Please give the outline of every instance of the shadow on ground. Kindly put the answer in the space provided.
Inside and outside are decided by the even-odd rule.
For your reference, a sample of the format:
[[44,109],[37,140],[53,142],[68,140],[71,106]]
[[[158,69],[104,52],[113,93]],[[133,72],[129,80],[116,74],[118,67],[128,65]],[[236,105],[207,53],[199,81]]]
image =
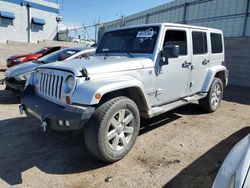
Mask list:
[[0,69],[0,72],[5,72],[7,70],[5,69]]
[[238,103],[241,104],[250,105],[250,88],[245,87],[231,86],[227,86],[225,89],[223,100],[230,102]]
[[[94,158],[87,150],[83,142],[83,136],[82,132],[62,133],[53,131],[41,132],[40,127],[36,119],[31,119],[26,117],[24,118],[18,118],[5,120],[0,122],[0,138],[1,142],[0,153],[0,178],[9,184],[14,185],[22,183],[21,173],[33,167],[37,167],[42,171],[49,174],[69,174],[89,171],[90,170],[101,168],[109,164],[100,161]],[[167,113],[152,119],[149,121],[143,120],[141,127],[140,134],[143,134],[182,117],[171,113]]]
[[188,187],[197,188],[195,187],[209,188],[211,187],[217,173],[223,161],[227,155],[234,145],[242,139],[248,134],[250,133],[250,127],[247,127],[242,129],[223,140],[208,151],[183,170],[164,186],[164,188],[174,188],[181,187],[190,188]]
[[[43,133],[40,130],[40,126],[36,120],[28,118],[17,118],[6,120],[0,122],[0,139],[1,143],[0,152],[0,177],[10,185],[14,185],[22,183],[21,173],[33,167],[37,167],[42,171],[49,174],[69,174],[83,172],[104,167],[108,164],[95,159],[87,150],[83,142],[83,135],[81,132],[73,133],[61,133],[50,131]],[[246,128],[237,132],[221,142],[195,161],[164,186],[167,187],[188,187],[188,185],[196,185],[193,187],[211,187],[211,185],[204,184],[204,182],[212,182],[218,169],[219,165],[224,159],[231,148],[250,131],[250,128]],[[155,129],[181,118],[181,115],[193,115],[202,114],[202,112],[196,104],[191,104],[181,108],[164,114],[149,120],[142,120],[140,134],[141,135]],[[0,104],[6,104],[15,103],[15,97],[8,91],[0,90]],[[225,100],[246,104],[249,102],[237,97],[237,93],[229,96],[227,93],[234,92],[234,88],[229,88],[225,93]],[[245,89],[241,97],[246,95]]]
[[5,105],[12,104],[19,104],[21,102],[20,95],[9,90],[0,90],[0,104],[7,104]]
[[22,184],[21,173],[33,167],[37,167],[42,171],[51,174],[69,174],[87,171],[105,166],[106,164],[96,159],[90,155],[83,143],[82,133],[60,133],[52,131],[45,132],[41,132],[39,124],[36,119],[20,118],[1,121],[0,126],[0,138],[1,142],[0,153],[0,178],[7,182],[10,185]]

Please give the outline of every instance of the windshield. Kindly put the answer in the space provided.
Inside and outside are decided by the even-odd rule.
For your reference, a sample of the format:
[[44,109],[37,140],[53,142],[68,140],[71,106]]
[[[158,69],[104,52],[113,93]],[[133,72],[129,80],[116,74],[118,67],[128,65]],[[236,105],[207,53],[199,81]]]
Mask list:
[[156,42],[158,37],[159,31],[159,27],[157,26],[153,26],[148,27],[145,27],[126,29],[108,32],[104,34],[96,51],[96,53],[149,53],[153,53]]
[[39,58],[37,62],[46,63],[51,63],[57,61],[62,61],[68,58],[81,51],[82,50],[76,49],[62,49],[64,50],[60,50],[47,55],[41,58]]

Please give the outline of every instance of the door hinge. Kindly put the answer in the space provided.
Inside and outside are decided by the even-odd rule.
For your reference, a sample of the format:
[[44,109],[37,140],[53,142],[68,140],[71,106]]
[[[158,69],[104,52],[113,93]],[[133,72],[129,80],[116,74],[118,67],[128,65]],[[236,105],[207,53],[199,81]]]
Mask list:
[[191,65],[191,70],[194,70],[195,69],[195,65]]

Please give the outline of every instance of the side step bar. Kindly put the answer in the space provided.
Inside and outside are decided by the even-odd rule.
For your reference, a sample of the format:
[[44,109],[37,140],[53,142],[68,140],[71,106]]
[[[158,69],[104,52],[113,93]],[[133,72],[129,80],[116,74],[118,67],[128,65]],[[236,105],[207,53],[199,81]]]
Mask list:
[[187,97],[186,97],[177,101],[161,106],[152,108],[151,111],[149,111],[148,115],[147,113],[148,118],[152,118],[153,117],[169,111],[174,109],[185,105],[198,100],[203,98],[207,96],[207,93],[200,93],[195,95]]

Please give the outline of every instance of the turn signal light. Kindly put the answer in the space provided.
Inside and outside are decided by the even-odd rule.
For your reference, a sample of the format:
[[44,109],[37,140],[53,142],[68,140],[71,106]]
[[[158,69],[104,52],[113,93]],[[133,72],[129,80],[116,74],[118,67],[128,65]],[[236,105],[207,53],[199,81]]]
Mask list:
[[100,93],[96,93],[95,96],[95,97],[97,100],[101,99],[101,94]]

